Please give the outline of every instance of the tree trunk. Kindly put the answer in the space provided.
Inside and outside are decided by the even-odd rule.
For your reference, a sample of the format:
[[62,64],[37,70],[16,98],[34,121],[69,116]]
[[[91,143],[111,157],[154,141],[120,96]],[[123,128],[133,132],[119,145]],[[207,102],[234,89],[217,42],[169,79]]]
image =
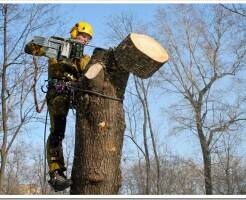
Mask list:
[[[72,173],[72,178],[73,184],[71,187],[71,194],[117,194],[121,183],[121,176],[120,165],[125,127],[125,123],[123,105],[124,94],[130,72],[134,72],[139,76],[149,77],[162,65],[166,62],[168,57],[164,49],[154,40],[147,36],[135,34],[130,34],[116,49],[107,51],[99,48],[94,49],[92,58],[88,64],[89,68],[85,75],[79,88],[88,91],[93,90],[94,93],[89,92],[89,94],[77,93],[76,97],[77,101],[75,151]],[[153,49],[149,49],[155,47],[154,55]]]
[[157,152],[157,145],[156,141],[154,137],[154,132],[152,126],[151,118],[149,110],[148,100],[147,99],[147,95],[145,91],[144,93],[144,99],[146,106],[147,111],[147,115],[149,126],[149,127],[151,138],[154,154],[156,163],[156,194],[159,195],[160,193],[160,186],[161,188],[160,181],[160,161],[159,156]]
[[146,171],[146,180],[145,193],[146,195],[150,194],[150,165],[149,150],[147,135],[147,112],[146,107],[147,106],[143,105],[144,114],[143,131],[144,143],[145,155],[146,167],[145,165]]
[[4,182],[5,169],[7,158],[7,151],[6,153],[7,147],[7,133],[8,135],[7,121],[8,119],[7,114],[6,95],[5,97],[6,89],[6,80],[7,52],[7,14],[8,8],[6,4],[4,4],[3,7],[4,22],[3,29],[4,32],[3,43],[4,48],[3,53],[3,59],[2,76],[1,74],[2,82],[1,94],[2,114],[2,120],[3,138],[1,150],[1,155],[0,182],[0,189],[2,193]]
[[[199,111],[202,109],[198,109],[197,111],[196,109],[196,124],[199,138],[202,151],[204,167],[204,174],[205,190],[207,195],[211,195],[212,193],[212,185],[211,168],[211,155],[208,144],[207,143],[206,138],[203,131],[202,126],[201,112]],[[201,108],[200,105],[199,108]]]
[[226,195],[232,195],[233,193],[233,187],[231,183],[230,168],[230,157],[231,159],[230,151],[230,147],[227,147],[226,151],[225,162],[225,171],[226,187],[227,185],[226,190]]
[[205,186],[206,194],[208,195],[212,195],[213,193],[212,188],[213,190],[212,185],[211,168],[211,159],[210,150],[209,152],[207,145],[206,147],[202,147],[203,158],[204,166],[204,170]]
[[138,82],[136,77],[134,77],[135,86],[138,96],[139,99],[142,105],[143,111],[143,138],[145,157],[145,167],[146,175],[145,190],[144,194],[146,195],[150,194],[150,167],[151,169],[150,162],[149,149],[147,133],[147,125],[148,121],[147,116],[147,106],[144,101],[144,100],[141,95],[140,91],[140,87],[143,93],[144,92],[142,86]]
[[121,183],[121,179],[120,164],[125,126],[123,103],[123,99],[129,73],[118,67],[115,62],[107,62],[111,60],[114,60],[110,52],[97,49],[94,52],[89,65],[93,65],[95,63],[102,63],[107,67],[101,71],[95,79],[86,79],[81,87],[87,90],[91,90],[99,92],[103,94],[119,98],[122,101],[118,101],[88,94],[84,95],[78,95],[79,101],[77,107],[75,149],[75,153],[72,174],[72,178],[73,184],[71,188],[71,194],[117,194]]

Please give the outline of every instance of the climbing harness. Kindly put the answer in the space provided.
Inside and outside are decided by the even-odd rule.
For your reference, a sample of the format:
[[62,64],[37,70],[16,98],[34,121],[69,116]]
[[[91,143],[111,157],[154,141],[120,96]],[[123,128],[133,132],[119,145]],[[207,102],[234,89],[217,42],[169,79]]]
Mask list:
[[[122,101],[122,99],[115,97],[107,95],[105,95],[96,91],[90,90],[88,90],[82,89],[74,85],[78,85],[78,82],[67,81],[58,79],[48,79],[50,80],[45,80],[45,82],[49,83],[45,85],[45,84],[41,86],[41,90],[46,94],[49,87],[53,86],[54,87],[55,87],[57,93],[60,94],[66,92],[73,98],[75,97],[75,91],[79,91],[80,92],[89,94],[98,96],[104,98],[117,101]],[[48,88],[47,89],[47,90],[44,90],[44,87]]]
[[[45,85],[45,83],[49,80],[45,80],[43,85],[41,86],[41,90],[43,93],[47,93],[48,89],[48,84]],[[44,87],[46,87],[46,90],[44,90]]]

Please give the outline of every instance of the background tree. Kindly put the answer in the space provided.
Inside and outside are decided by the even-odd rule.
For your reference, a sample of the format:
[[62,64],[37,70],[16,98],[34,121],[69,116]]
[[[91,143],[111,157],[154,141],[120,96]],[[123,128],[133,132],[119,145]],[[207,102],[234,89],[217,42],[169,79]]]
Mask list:
[[[238,128],[245,119],[245,112],[240,108],[243,108],[236,95],[231,89],[230,84],[234,77],[240,70],[245,63],[245,38],[238,25],[240,20],[240,16],[234,16],[228,11],[216,5],[212,6],[195,6],[181,5],[176,6],[174,10],[170,9],[160,10],[157,15],[156,21],[159,27],[159,34],[167,48],[171,58],[169,63],[160,76],[162,80],[159,86],[167,91],[179,94],[182,99],[169,108],[169,112],[171,119],[175,121],[177,125],[173,131],[180,132],[190,131],[198,137],[202,151],[204,168],[204,175],[206,194],[213,194],[211,170],[212,165],[211,160],[211,152],[214,146],[224,133]],[[170,87],[166,88],[167,82]],[[172,18],[174,12],[176,17]],[[233,101],[232,97],[236,98]]]
[[28,38],[38,30],[40,31],[44,30],[48,26],[54,24],[55,15],[52,16],[52,9],[55,7],[51,5],[30,5],[26,6],[19,4],[0,4],[1,16],[0,15],[1,28],[1,36],[0,38],[2,42],[0,43],[2,50],[1,54],[3,58],[1,65],[1,131],[2,135],[1,148],[0,186],[1,189],[3,189],[5,170],[5,165],[6,167],[8,153],[17,136],[23,129],[35,116],[34,104],[30,102],[29,93],[31,95],[33,74],[32,65],[23,51],[23,50]]
[[[160,194],[166,194],[170,195],[177,194],[181,195],[182,194],[202,194],[204,185],[203,182],[202,172],[201,168],[190,160],[185,159],[175,155],[171,151],[159,153],[160,159]],[[123,190],[128,192],[126,194],[140,195],[145,188],[145,185],[138,184],[142,179],[140,170],[142,169],[138,167],[138,162],[133,162],[135,163],[129,166],[125,170],[125,177],[123,183]],[[156,188],[156,170],[153,166],[150,174],[150,188],[151,194],[155,194]],[[153,156],[151,160],[151,166],[157,165]],[[141,162],[141,167],[144,168],[144,162]]]
[[[153,86],[151,78],[146,80],[141,79],[134,75],[130,76],[129,85],[133,85],[134,89],[130,92],[127,91],[127,96],[128,94],[130,99],[132,94],[136,97],[141,106],[142,118],[142,128],[143,144],[144,148],[142,148],[138,145],[135,137],[131,133],[131,136],[127,135],[139,149],[140,147],[142,152],[145,159],[145,164],[146,180],[144,194],[150,194],[150,172],[151,168],[150,161],[151,152],[148,152],[152,149],[150,147],[152,146],[156,163],[156,191],[151,194],[159,194],[160,182],[160,166],[156,141],[156,135],[154,132],[152,123],[151,118],[151,112],[149,106],[149,93],[151,93],[151,87]],[[108,37],[110,41],[114,43],[118,43],[126,37],[126,35],[132,32],[136,32],[148,34],[148,27],[146,24],[147,22],[144,23],[139,20],[138,17],[129,12],[123,12],[119,14],[111,17],[107,24],[108,26]],[[130,113],[129,112],[131,108],[127,108],[131,105],[126,104],[125,107],[126,112]],[[148,135],[152,136],[151,137],[151,146],[149,143]],[[131,112],[130,116],[135,116],[135,113]],[[130,120],[134,119],[128,115]]]
[[222,7],[228,10],[233,13],[240,15],[244,17],[246,17],[246,6],[243,4],[220,4]]
[[221,136],[221,140],[215,147],[213,151],[213,162],[214,164],[212,170],[214,186],[215,193],[220,194],[232,195],[233,194],[245,194],[246,190],[245,183],[241,180],[245,180],[245,173],[242,171],[245,170],[245,164],[243,159],[243,155],[238,155],[237,151],[241,145],[240,146],[241,140],[241,136],[237,130],[235,133],[226,133]]
[[27,164],[26,163],[27,159],[25,159],[28,151],[27,145],[23,142],[22,142],[18,145],[13,146],[12,151],[9,152],[9,158],[7,163],[6,164],[6,184],[4,188],[4,193],[7,194],[19,194],[19,187],[20,181],[24,179],[26,174],[24,169],[27,168]]

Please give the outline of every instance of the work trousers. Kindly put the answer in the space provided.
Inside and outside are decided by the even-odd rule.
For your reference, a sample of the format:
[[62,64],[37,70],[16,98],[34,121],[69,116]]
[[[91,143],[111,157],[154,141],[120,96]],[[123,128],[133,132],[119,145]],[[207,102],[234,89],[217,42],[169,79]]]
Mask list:
[[66,121],[70,105],[70,101],[69,96],[66,92],[58,93],[57,92],[55,88],[56,87],[49,87],[46,98],[47,100],[48,110],[50,118],[50,134],[47,140],[47,159],[49,167],[49,172],[51,173],[55,170],[59,169],[64,171],[66,170],[65,165],[64,158],[63,154],[62,141],[63,140],[65,135]]

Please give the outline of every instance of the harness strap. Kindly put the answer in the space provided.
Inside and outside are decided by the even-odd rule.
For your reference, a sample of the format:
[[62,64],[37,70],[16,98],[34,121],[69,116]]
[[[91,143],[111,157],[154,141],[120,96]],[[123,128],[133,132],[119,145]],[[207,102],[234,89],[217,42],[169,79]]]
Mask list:
[[[95,95],[99,96],[100,97],[116,101],[118,101],[122,102],[122,99],[115,97],[107,95],[105,95],[101,93],[91,90],[80,89],[79,87],[75,87],[74,84],[71,83],[71,81],[67,81],[60,79],[49,79],[44,81],[49,83],[46,86],[47,89],[50,86],[55,86],[56,89],[59,93],[65,91],[63,90],[67,90],[70,91],[74,98],[74,91],[78,91],[84,93]],[[44,84],[41,88],[41,90],[45,93],[47,93],[48,92],[43,90]]]

